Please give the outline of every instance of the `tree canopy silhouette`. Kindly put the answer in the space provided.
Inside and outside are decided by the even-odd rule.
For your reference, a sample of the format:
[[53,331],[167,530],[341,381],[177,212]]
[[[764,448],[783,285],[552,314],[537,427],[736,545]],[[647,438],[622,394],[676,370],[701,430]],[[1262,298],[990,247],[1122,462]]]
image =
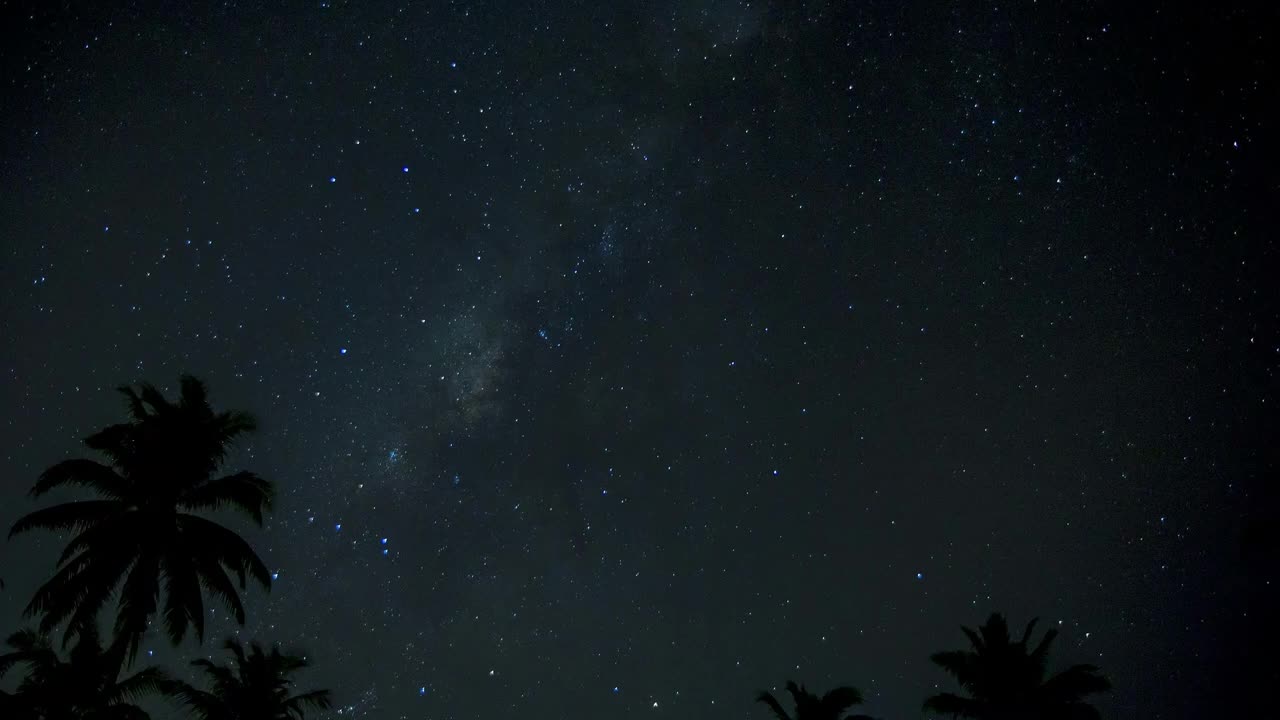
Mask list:
[[170,681],[161,669],[149,667],[121,678],[123,648],[117,643],[104,649],[95,630],[87,628],[80,633],[66,661],[60,658],[45,635],[26,629],[13,634],[6,641],[10,651],[0,657],[0,679],[16,666],[25,666],[26,675],[13,694],[0,694],[0,706],[5,718],[51,720],[149,720],[148,714],[133,703],[140,698],[161,692]]
[[962,626],[972,649],[934,653],[930,658],[956,679],[969,696],[946,693],[937,694],[926,700],[923,709],[941,714],[985,720],[1018,720],[1032,717],[1041,720],[1092,720],[1100,718],[1098,711],[1084,700],[1085,696],[1109,690],[1110,684],[1093,665],[1074,665],[1055,675],[1046,678],[1049,649],[1058,632],[1051,628],[1032,649],[1029,644],[1037,620],[1033,619],[1026,628],[1020,641],[1012,641],[1006,619],[996,612],[977,631]]
[[[788,681],[785,687],[792,697],[795,705],[795,717],[790,716],[772,693],[763,690],[756,699],[770,708],[778,720],[841,720],[841,716],[848,708],[862,703],[863,699],[861,693],[853,687],[843,686],[831,690],[821,697],[809,692],[804,686],[799,686],[793,681]],[[873,720],[867,715],[849,715],[844,720]]]
[[304,657],[282,653],[277,645],[267,652],[258,643],[252,643],[248,651],[235,639],[228,639],[223,646],[233,655],[233,664],[220,665],[205,659],[196,659],[191,665],[203,671],[211,690],[201,690],[184,682],[172,682],[167,692],[181,700],[191,713],[200,720],[303,720],[308,709],[323,710],[332,706],[329,690],[316,690],[292,695],[293,674],[310,665]]
[[58,560],[55,574],[37,590],[26,609],[28,615],[42,614],[40,629],[49,633],[66,621],[67,637],[95,624],[101,610],[118,594],[114,630],[117,638],[123,638],[130,662],[151,619],[160,612],[167,635],[177,645],[191,628],[202,641],[205,621],[204,593],[222,602],[239,624],[246,620],[240,596],[250,576],[269,589],[272,577],[263,561],[240,535],[198,513],[225,508],[240,512],[260,525],[273,497],[272,484],[248,471],[217,476],[232,442],[257,426],[252,416],[242,412],[213,412],[203,383],[192,376],[182,376],[179,401],[171,403],[151,384],[119,388],[127,400],[129,422],[110,426],[84,439],[85,445],[107,457],[109,464],[83,459],[64,460],[44,471],[30,492],[35,498],[64,485],[92,490],[98,498],[68,502],[32,512],[16,522],[9,537],[38,528],[73,534]]

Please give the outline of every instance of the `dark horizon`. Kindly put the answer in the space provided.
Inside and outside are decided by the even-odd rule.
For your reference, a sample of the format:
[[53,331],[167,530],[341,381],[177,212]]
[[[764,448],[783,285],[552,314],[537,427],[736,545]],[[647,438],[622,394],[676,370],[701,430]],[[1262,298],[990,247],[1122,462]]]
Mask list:
[[[297,2],[173,11],[160,3],[4,6],[0,254],[1,399],[9,412],[0,461],[0,528],[48,502],[26,496],[42,470],[69,457],[93,457],[80,440],[126,415],[116,386],[148,381],[172,395],[183,372],[205,379],[214,408],[252,411],[260,425],[227,462],[274,482],[279,494],[263,529],[231,520],[277,576],[270,594],[247,592],[243,638],[306,650],[305,686],[331,688],[343,718],[607,717],[766,719],[755,695],[794,679],[817,691],[855,685],[875,718],[918,718],[926,696],[955,688],[929,654],[955,648],[992,612],[1059,631],[1051,666],[1095,663],[1115,687],[1094,700],[1104,717],[1177,719],[1257,713],[1277,672],[1260,639],[1275,636],[1278,331],[1275,130],[1277,9],[1261,2],[1211,8],[1075,3],[679,2],[640,7],[581,4]],[[20,613],[66,540],[49,533],[17,537],[0,546],[0,633],[30,625]],[[218,612],[201,648],[148,639],[145,659],[174,669],[219,650],[232,625]]]

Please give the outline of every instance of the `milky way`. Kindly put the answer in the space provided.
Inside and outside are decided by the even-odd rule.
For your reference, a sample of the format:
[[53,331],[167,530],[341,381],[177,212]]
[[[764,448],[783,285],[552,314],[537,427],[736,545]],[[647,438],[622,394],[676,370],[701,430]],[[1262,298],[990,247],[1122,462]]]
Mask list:
[[[1240,538],[1273,496],[1277,334],[1273,115],[1274,12],[1242,8],[1179,17],[1167,9],[1064,3],[666,2],[631,8],[608,4],[330,2],[229,3],[180,13],[157,2],[67,10],[50,3],[6,24],[0,223],[5,430],[0,525],[35,506],[23,495],[43,467],[82,451],[77,439],[123,415],[115,385],[146,379],[172,391],[182,371],[207,380],[215,406],[254,411],[262,427],[230,460],[278,483],[280,499],[265,529],[241,528],[278,575],[270,595],[251,595],[245,629],[214,619],[211,638],[230,632],[305,649],[316,665],[306,680],[333,689],[347,718],[766,718],[754,695],[793,678],[815,688],[855,684],[876,717],[916,717],[924,696],[953,686],[928,655],[964,645],[959,629],[1001,609],[1016,626],[1036,615],[1061,631],[1055,663],[1096,662],[1116,687],[1098,702],[1108,718],[1194,718],[1246,710],[1269,676],[1240,642],[1275,596],[1274,572]],[[0,618],[9,629],[60,545],[33,535],[0,549]],[[218,646],[172,648],[152,638],[149,659],[173,667]]]

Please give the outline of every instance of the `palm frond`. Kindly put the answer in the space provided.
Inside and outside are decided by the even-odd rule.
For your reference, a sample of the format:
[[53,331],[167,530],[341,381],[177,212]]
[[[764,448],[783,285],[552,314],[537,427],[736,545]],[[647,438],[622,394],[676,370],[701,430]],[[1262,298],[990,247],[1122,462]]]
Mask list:
[[923,706],[924,711],[957,717],[980,718],[985,717],[985,705],[979,701],[949,693],[942,693],[928,697]]
[[1111,684],[1099,671],[1096,666],[1085,664],[1072,666],[1048,679],[1042,687],[1042,693],[1053,702],[1070,702],[1091,694],[1101,693],[1111,689]]
[[963,685],[968,686],[976,680],[974,669],[975,654],[970,651],[944,651],[935,653],[930,656],[931,661],[953,676],[959,682]]
[[238,624],[244,625],[246,618],[245,609],[234,584],[216,558],[206,555],[201,555],[194,559],[195,569],[202,587],[213,596],[219,599],[234,618]]
[[301,718],[303,709],[327,710],[332,707],[332,697],[329,690],[314,690],[290,697],[285,703],[286,708],[292,713],[295,707],[298,711],[296,717]]
[[1027,645],[1032,635],[1034,629],[1040,618],[1032,618],[1027,625],[1022,638],[1020,642],[1023,646]]
[[31,652],[43,650],[52,650],[47,636],[33,629],[25,628],[12,633],[6,640],[6,644],[20,652]]
[[182,681],[172,681],[165,684],[164,694],[178,701],[192,714],[201,720],[211,720],[222,717],[221,711],[224,705],[215,694],[202,690]]
[[34,629],[24,629],[13,633],[7,638],[6,643],[14,651],[0,656],[0,679],[17,665],[22,664],[39,668],[46,668],[54,666],[58,663],[58,659],[52,648],[48,638]]
[[87,437],[83,441],[87,447],[107,455],[114,462],[118,465],[125,464],[132,456],[135,450],[137,429],[134,424],[115,424],[107,427]]
[[159,558],[151,554],[147,554],[137,560],[131,569],[121,589],[117,618],[115,624],[115,635],[125,641],[125,654],[130,664],[135,660],[142,638],[146,631],[149,619],[155,614],[159,601]]
[[242,471],[216,479],[198,486],[183,495],[178,504],[183,510],[217,510],[228,508],[238,510],[253,519],[256,524],[262,525],[264,512],[271,509],[274,497],[274,487],[271,482],[263,479],[251,472]]
[[68,640],[77,627],[96,623],[97,614],[110,598],[121,579],[134,563],[133,556],[122,553],[91,552],[86,551],[70,560],[36,591],[24,612],[29,616],[42,615],[39,625],[42,632],[51,633],[68,618]]
[[785,688],[792,697],[797,707],[797,715],[803,714],[799,711],[816,700],[803,686],[798,685],[793,681],[789,681],[785,684]]
[[160,416],[168,413],[175,409],[175,406],[164,397],[163,393],[150,383],[143,382],[138,384],[137,391],[141,403],[150,408],[150,412],[147,417],[151,417]]
[[0,681],[15,666],[26,662],[26,658],[20,653],[7,653],[0,656]]
[[92,460],[84,459],[71,459],[59,462],[42,472],[29,494],[33,497],[39,497],[53,489],[60,487],[78,487],[89,488],[110,499],[117,500],[123,497],[127,489],[127,481],[108,466]]
[[961,626],[961,629],[968,638],[974,651],[978,653],[983,653],[986,649],[986,644],[982,636],[977,632],[970,628]]
[[240,679],[231,669],[202,658],[191,662],[192,666],[201,670],[210,680],[215,690],[225,691],[239,687]]
[[1042,668],[1046,664],[1049,651],[1051,646],[1058,634],[1057,629],[1051,627],[1045,634],[1037,645],[1029,654],[1032,659]]
[[287,675],[310,666],[310,662],[306,658],[299,655],[285,654],[280,652],[279,647],[274,647],[272,653],[268,660],[273,669],[283,675]]
[[[224,643],[224,648],[233,654],[236,664],[239,669],[243,670],[247,667],[248,663],[242,644],[230,637]],[[257,655],[261,655],[261,647],[254,642],[252,648]]]
[[199,547],[203,547],[222,564],[229,569],[237,572],[243,586],[246,572],[254,578],[265,588],[269,589],[271,585],[271,573],[261,559],[247,542],[237,534],[223,526],[198,516],[185,514],[178,517],[178,527],[186,543]]
[[101,640],[98,628],[96,623],[77,628],[73,632],[75,643],[72,647],[69,657],[69,663],[85,669],[109,670],[112,678],[116,676],[119,666],[111,668],[104,668]]
[[126,406],[132,420],[140,422],[148,419],[148,413],[142,399],[133,387],[125,385],[117,387],[117,391],[124,395],[126,399]]
[[188,625],[193,628],[198,641],[203,642],[204,632],[204,610],[200,582],[198,578],[196,565],[187,557],[173,559],[169,559],[161,564],[165,587],[165,605],[163,617],[167,634],[174,645],[179,644],[185,636]]
[[775,697],[770,692],[762,691],[757,697],[757,701],[762,703],[768,706],[778,720],[792,720],[791,718]]
[[999,647],[1008,646],[1010,639],[1007,621],[1001,613],[992,613],[984,625],[979,628],[985,647]]
[[116,500],[84,500],[65,503],[31,512],[17,520],[10,530],[9,538],[34,530],[68,531],[81,532],[120,513],[124,510],[123,504]]
[[822,698],[820,702],[823,709],[823,717],[835,718],[846,709],[863,702],[863,697],[857,689],[849,686],[841,686],[828,691]]
[[230,446],[238,436],[254,432],[258,426],[255,416],[247,412],[241,411],[227,411],[218,414],[215,418],[215,424],[217,428],[216,435],[223,447]]
[[188,410],[208,409],[207,393],[207,387],[203,381],[190,374],[182,374],[180,378],[180,396],[179,407]]
[[164,670],[156,667],[147,667],[125,678],[114,685],[111,694],[111,702],[132,702],[149,696],[162,695],[173,680]]
[[207,659],[193,661],[192,666],[203,672],[210,687],[209,691],[199,691],[189,686],[177,685],[173,694],[183,698],[189,708],[204,709],[196,715],[210,718],[253,717],[302,719],[308,709],[324,710],[332,706],[332,698],[328,690],[315,690],[292,696],[288,694],[292,684],[289,674],[307,664],[303,657],[283,653],[274,645],[268,654],[258,642],[250,642],[248,649],[234,638],[228,638],[224,645],[233,657],[230,665],[221,665]]

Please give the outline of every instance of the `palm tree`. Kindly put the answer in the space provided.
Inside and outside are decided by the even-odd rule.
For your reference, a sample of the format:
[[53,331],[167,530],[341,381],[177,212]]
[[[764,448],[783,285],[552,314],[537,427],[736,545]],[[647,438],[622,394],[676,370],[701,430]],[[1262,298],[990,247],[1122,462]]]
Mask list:
[[118,642],[104,650],[95,631],[87,628],[80,633],[66,661],[61,660],[45,635],[31,630],[18,631],[6,640],[12,651],[0,656],[0,679],[15,666],[26,665],[27,674],[13,694],[0,694],[0,709],[5,711],[4,717],[27,718],[45,720],[149,720],[148,714],[133,703],[139,698],[160,692],[171,682],[160,669],[149,667],[121,678],[123,649]]
[[178,645],[190,627],[202,642],[206,612],[202,592],[218,599],[241,625],[246,619],[239,592],[245,590],[248,575],[269,589],[272,576],[261,559],[237,533],[196,513],[226,508],[241,512],[260,525],[272,501],[273,485],[248,471],[216,476],[235,438],[256,428],[253,417],[243,412],[215,412],[209,407],[205,385],[193,376],[182,376],[179,402],[171,404],[154,386],[120,387],[128,402],[129,422],[107,427],[83,440],[88,447],[106,456],[109,465],[86,459],[65,460],[45,470],[30,492],[36,498],[59,486],[76,486],[94,491],[98,499],[73,501],[38,510],[16,521],[9,537],[35,529],[66,531],[73,535],[60,556],[54,576],[39,588],[25,610],[28,615],[43,614],[39,627],[46,633],[67,621],[67,637],[96,623],[100,611],[116,594],[115,636],[126,639],[127,658],[132,662],[142,636],[164,599],[162,617],[169,638]]
[[[771,692],[762,691],[756,699],[770,708],[778,720],[840,720],[843,713],[854,705],[861,704],[863,700],[861,693],[855,688],[846,686],[838,687],[828,692],[820,698],[810,692],[803,686],[799,686],[793,681],[788,681],[785,686],[795,702],[795,717],[790,716]],[[872,720],[868,715],[849,715],[843,720]]]
[[1086,696],[1110,689],[1110,684],[1094,665],[1075,665],[1046,679],[1048,652],[1058,632],[1051,628],[1031,650],[1029,644],[1037,620],[1033,619],[1027,626],[1020,641],[1012,641],[1006,619],[996,612],[976,631],[966,627],[961,628],[970,641],[971,649],[935,653],[930,659],[956,678],[969,697],[948,693],[936,694],[925,701],[924,709],[939,714],[987,720],[1011,720],[1034,717],[1040,720],[1095,720],[1101,717],[1098,711],[1084,700]]
[[206,659],[197,659],[191,664],[203,672],[212,688],[206,692],[183,682],[171,683],[168,692],[182,701],[193,715],[200,720],[303,720],[307,709],[325,710],[332,706],[329,690],[315,690],[300,694],[292,694],[293,682],[290,676],[309,665],[305,657],[283,654],[277,645],[267,652],[257,643],[252,643],[248,652],[235,639],[228,639],[223,646],[233,654],[234,664],[220,665]]

